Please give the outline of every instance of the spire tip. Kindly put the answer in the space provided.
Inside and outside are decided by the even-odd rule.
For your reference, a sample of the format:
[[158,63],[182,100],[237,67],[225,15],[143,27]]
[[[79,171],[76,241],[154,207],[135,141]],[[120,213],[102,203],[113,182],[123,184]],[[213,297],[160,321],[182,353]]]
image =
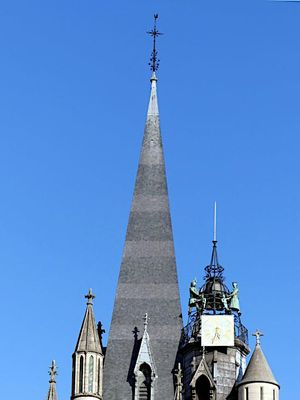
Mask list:
[[213,242],[216,243],[217,241],[217,204],[215,200],[214,205],[214,220],[213,237]]
[[153,48],[149,64],[151,70],[154,74],[155,76],[155,72],[158,70],[160,61],[158,58],[158,53],[156,47],[156,37],[163,34],[157,30],[157,24],[158,14],[154,14],[154,26],[152,30],[147,32],[147,33],[153,37]]
[[264,337],[264,334],[258,329],[257,328],[256,332],[255,332],[251,335],[256,337],[256,346],[260,346],[261,342],[261,340],[260,340],[263,335]]
[[50,378],[49,383],[53,383],[53,382],[55,383],[56,382],[57,368],[55,360],[52,360],[51,365],[49,368],[49,372]]
[[92,293],[92,289],[90,288],[87,295],[85,295],[85,298],[89,299],[88,300],[87,305],[91,305],[93,304],[93,300],[96,296]]

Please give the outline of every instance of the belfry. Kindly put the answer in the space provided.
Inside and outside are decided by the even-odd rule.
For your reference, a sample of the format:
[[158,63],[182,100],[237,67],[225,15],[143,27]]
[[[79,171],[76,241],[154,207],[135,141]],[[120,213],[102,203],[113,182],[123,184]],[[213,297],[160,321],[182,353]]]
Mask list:
[[[102,323],[96,324],[93,308],[94,295],[90,289],[87,295],[87,306],[73,355],[71,400],[268,400],[279,400],[279,386],[261,348],[261,331],[255,331],[256,346],[247,367],[247,357],[250,353],[247,328],[243,325],[238,283],[234,281],[229,289],[223,274],[224,269],[218,259],[216,227],[216,204],[214,212],[214,231],[210,262],[204,269],[204,284],[198,285],[196,278],[191,281],[189,302],[184,308],[187,324],[183,326],[171,219],[157,95],[157,71],[159,62],[156,41],[160,33],[156,27],[158,15],[154,15],[154,27],[149,33],[153,38],[153,49],[150,62],[151,72],[151,90],[144,132],[121,264],[107,346],[102,345]],[[57,400],[56,387],[56,366],[53,361],[50,371],[50,384],[48,400]]]

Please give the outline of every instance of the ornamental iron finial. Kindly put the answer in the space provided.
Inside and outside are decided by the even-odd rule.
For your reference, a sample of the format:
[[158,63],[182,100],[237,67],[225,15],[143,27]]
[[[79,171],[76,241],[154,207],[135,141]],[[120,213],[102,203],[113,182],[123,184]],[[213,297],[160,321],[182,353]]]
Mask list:
[[157,29],[156,23],[157,25],[158,14],[155,14],[154,17],[154,26],[152,30],[147,32],[147,33],[153,37],[153,48],[149,64],[151,71],[154,73],[158,70],[160,61],[157,56],[158,56],[158,53],[156,49],[156,40],[157,36],[162,35]]
[[52,360],[51,366],[49,368],[49,372],[50,378],[49,383],[54,383],[56,382],[57,368],[55,361],[56,360]]
[[87,305],[93,305],[93,300],[96,296],[92,293],[92,289],[90,287],[88,294],[84,297],[88,299]]
[[257,329],[256,332],[255,332],[251,335],[256,337],[256,345],[259,346],[260,346],[261,341],[260,340],[261,337],[265,335],[261,332],[261,331]]

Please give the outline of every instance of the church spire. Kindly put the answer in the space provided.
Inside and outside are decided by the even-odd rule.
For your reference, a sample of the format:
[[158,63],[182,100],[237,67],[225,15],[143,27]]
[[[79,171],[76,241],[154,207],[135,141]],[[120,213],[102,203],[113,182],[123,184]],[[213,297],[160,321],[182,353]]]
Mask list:
[[88,294],[84,296],[87,300],[87,305],[78,340],[73,355],[72,393],[72,399],[79,398],[83,400],[98,399],[102,399],[102,385],[103,363],[103,351],[99,335],[99,331],[96,326],[93,308],[93,301],[95,296],[90,288]]
[[[115,400],[130,399],[135,391],[135,384],[130,375],[130,364],[134,357],[134,347],[135,339],[131,332],[137,328],[142,331],[140,316],[148,313],[151,319],[151,323],[148,327],[148,333],[151,338],[151,348],[156,365],[158,378],[155,382],[156,397],[167,399],[174,397],[174,391],[172,381],[170,377],[175,364],[176,355],[182,326],[177,274],[166,176],[157,97],[157,80],[155,74],[158,66],[156,42],[152,53],[151,66],[152,73],[150,98],[132,202],[126,236],[115,301],[105,361],[104,378],[104,397],[113,395]],[[156,41],[157,35],[156,17],[154,29],[150,33]]]
[[56,400],[58,399],[56,389],[56,383],[57,367],[55,361],[56,360],[53,360],[50,367],[49,368],[49,373],[50,377],[49,384],[50,384],[47,397],[47,400]]

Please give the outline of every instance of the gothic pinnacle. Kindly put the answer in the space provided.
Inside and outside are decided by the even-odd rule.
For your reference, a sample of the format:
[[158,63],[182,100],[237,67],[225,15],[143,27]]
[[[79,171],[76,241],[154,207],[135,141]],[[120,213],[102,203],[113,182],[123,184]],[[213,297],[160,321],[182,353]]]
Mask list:
[[51,366],[49,368],[49,372],[50,378],[49,383],[53,383],[53,382],[55,383],[56,382],[57,368],[55,360],[52,360]]

